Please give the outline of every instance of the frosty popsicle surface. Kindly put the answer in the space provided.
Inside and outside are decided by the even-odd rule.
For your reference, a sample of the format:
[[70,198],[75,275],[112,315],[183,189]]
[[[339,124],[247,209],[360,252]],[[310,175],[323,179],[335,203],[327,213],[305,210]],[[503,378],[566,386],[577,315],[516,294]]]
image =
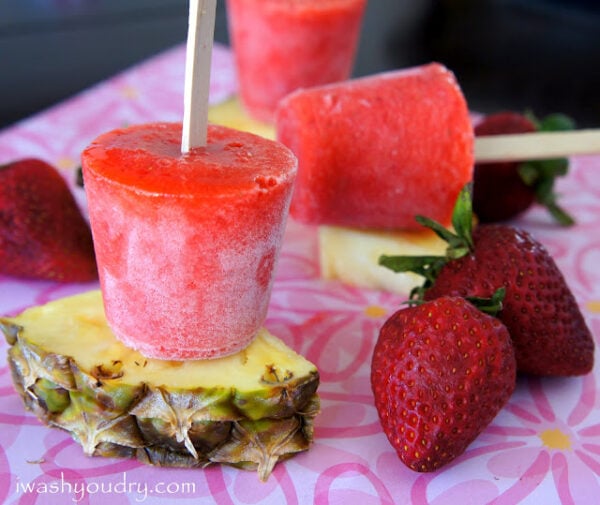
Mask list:
[[254,135],[209,124],[206,147],[194,148],[184,155],[180,149],[182,127],[177,123],[155,123],[119,129],[102,135],[83,152],[82,163],[90,216],[107,319],[113,331],[122,342],[149,357],[178,360],[212,358],[236,352],[248,345],[264,322],[269,301],[274,269],[282,240],[297,164],[295,156],[283,145]]
[[235,59],[241,99],[248,113],[255,118],[267,122],[272,122],[277,102],[287,94],[299,88],[313,86],[347,79],[351,73],[355,57],[366,0],[227,0],[229,29]]
[[389,72],[294,92],[280,102],[276,119],[277,138],[291,149],[299,159],[298,175],[290,212],[298,220],[307,223],[393,230],[421,228],[414,216],[421,213],[444,224],[449,224],[454,204],[461,188],[471,180],[473,171],[473,130],[466,101],[453,74],[441,64],[432,63],[423,66]]

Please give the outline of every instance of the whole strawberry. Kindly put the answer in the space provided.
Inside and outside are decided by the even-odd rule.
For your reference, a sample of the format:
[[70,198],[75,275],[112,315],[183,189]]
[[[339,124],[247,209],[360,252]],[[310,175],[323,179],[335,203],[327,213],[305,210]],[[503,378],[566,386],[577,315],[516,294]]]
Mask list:
[[375,403],[383,430],[405,465],[414,470],[423,472],[436,470],[463,453],[468,446],[488,425],[507,402],[515,387],[516,369],[513,349],[507,329],[499,320],[482,312],[469,302],[459,297],[441,297],[424,304],[400,310],[391,316],[382,327],[374,351],[371,368],[371,382]]
[[[571,225],[575,221],[557,204],[557,196],[554,191],[554,184],[557,177],[566,175],[568,168],[568,160],[564,158],[545,160],[535,160],[520,162],[499,162],[477,163],[474,168],[473,207],[476,215],[481,222],[496,222],[508,220],[526,211],[536,201],[546,207],[557,222],[563,225]],[[515,112],[505,111],[486,116],[474,129],[476,136],[483,136],[573,129],[573,124],[570,119],[562,115],[556,114],[549,116],[540,122],[533,118]]]
[[472,218],[469,191],[462,191],[452,220],[456,234],[421,216],[418,221],[432,228],[450,244],[446,256],[421,259],[416,258],[388,257],[381,258],[382,263],[397,271],[412,270],[425,276],[427,280],[422,288],[418,288],[413,294],[431,300],[441,296],[490,297],[499,288],[504,287],[506,291],[502,309],[497,316],[507,327],[513,341],[518,370],[523,373],[544,376],[559,376],[582,375],[591,371],[594,360],[594,341],[576,301],[562,274],[547,250],[526,231],[503,225],[479,225],[473,233],[471,229]]
[[97,278],[97,273],[91,231],[65,181],[52,166],[38,159],[25,159],[0,166],[0,273],[12,276],[70,282],[90,281]]
[[507,327],[513,339],[519,371],[530,374],[563,376],[587,374],[592,368],[594,351],[593,339],[575,300],[556,264],[542,245],[533,239],[528,232],[503,225],[481,225],[473,232],[473,249],[470,254],[450,262],[441,270],[433,286],[425,292],[425,299],[431,299],[448,294],[483,297],[490,296],[496,287],[506,286],[506,295],[502,311],[497,315]]

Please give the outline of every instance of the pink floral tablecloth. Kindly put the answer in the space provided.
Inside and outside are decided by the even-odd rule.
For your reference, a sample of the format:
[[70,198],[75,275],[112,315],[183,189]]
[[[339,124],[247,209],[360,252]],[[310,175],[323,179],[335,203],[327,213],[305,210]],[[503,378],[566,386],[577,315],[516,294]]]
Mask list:
[[[216,466],[203,470],[179,470],[148,467],[134,461],[88,458],[66,433],[44,427],[23,406],[14,390],[5,360],[0,361],[0,502],[18,504],[110,503],[114,505],[139,503],[300,504],[503,504],[565,504],[590,505],[600,503],[600,366],[584,378],[558,379],[521,379],[509,404],[460,458],[437,473],[417,474],[402,466],[380,428],[371,394],[369,380],[371,354],[380,326],[406,297],[381,292],[357,289],[319,279],[315,230],[289,221],[267,322],[269,329],[317,365],[321,374],[322,413],[317,417],[313,449],[277,466],[269,481],[261,484],[254,473]],[[23,157],[41,157],[61,169],[85,210],[84,191],[73,184],[81,150],[97,135],[120,125],[157,120],[181,120],[185,48],[180,46],[157,56],[69,100],[0,132],[0,164]],[[572,287],[599,346],[600,342],[600,155],[573,158],[570,175],[559,184],[563,202],[579,223],[568,230],[553,225],[543,211],[535,208],[518,221],[548,247]],[[97,287],[93,284],[60,284],[22,280],[0,276],[0,315],[12,315],[29,306]],[[235,77],[228,49],[215,46],[210,99],[215,103],[235,93]],[[0,353],[6,353],[6,343],[1,342]]]

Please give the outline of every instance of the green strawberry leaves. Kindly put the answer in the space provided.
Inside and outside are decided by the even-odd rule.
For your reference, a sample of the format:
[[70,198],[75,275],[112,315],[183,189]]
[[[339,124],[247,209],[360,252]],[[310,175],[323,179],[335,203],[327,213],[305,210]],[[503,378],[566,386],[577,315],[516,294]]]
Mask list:
[[[425,283],[412,289],[409,298],[409,304],[418,304],[424,300],[425,291],[433,285],[439,273],[447,262],[463,257],[473,251],[474,245],[472,237],[473,223],[472,194],[472,185],[468,184],[460,192],[453,210],[452,223],[455,233],[435,221],[423,216],[415,216],[418,222],[434,231],[440,238],[448,243],[445,256],[394,256],[380,255],[379,264],[396,272],[412,272],[425,278]],[[506,291],[504,287],[499,287],[491,298],[468,297],[467,299],[480,310],[491,315],[495,315],[501,310]]]
[[574,120],[565,114],[557,113],[550,114],[541,119],[542,120],[537,119],[531,111],[527,111],[524,115],[534,123],[539,131],[562,131],[573,130],[576,126]]
[[379,264],[395,272],[412,272],[425,278],[423,285],[414,287],[410,292],[409,300],[422,300],[426,289],[433,285],[442,267],[446,264],[447,260],[446,256],[393,256],[381,255],[378,262]]
[[472,229],[473,225],[472,194],[472,185],[468,184],[460,192],[453,210],[452,220],[453,232],[434,220],[419,215],[415,218],[419,223],[435,232],[441,239],[448,243],[445,256],[394,256],[380,255],[379,264],[388,268],[395,272],[413,272],[425,278],[424,285],[413,288],[410,294],[410,300],[421,300],[425,291],[433,284],[441,269],[448,261],[462,257],[470,253],[473,249]]
[[[568,172],[569,161],[565,158],[542,160],[532,160],[524,162],[519,165],[518,171],[523,181],[534,190],[537,202],[544,206],[558,223],[564,226],[574,225],[575,221],[557,202],[558,196],[553,189],[557,177],[565,176]],[[575,129],[575,123],[571,118],[563,114],[557,113],[549,115],[539,121],[530,111],[524,115],[534,123],[539,132],[567,131]]]
[[467,296],[466,299],[467,300],[474,305],[481,311],[490,315],[495,316],[502,310],[503,304],[504,299],[506,295],[506,287],[502,287],[497,289],[494,293],[491,298],[475,297],[471,297]]

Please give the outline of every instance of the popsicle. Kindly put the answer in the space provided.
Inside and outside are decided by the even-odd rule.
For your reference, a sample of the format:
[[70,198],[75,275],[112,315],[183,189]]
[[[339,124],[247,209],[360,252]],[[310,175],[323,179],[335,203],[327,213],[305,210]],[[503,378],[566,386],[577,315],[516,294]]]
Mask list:
[[366,0],[227,0],[229,30],[235,59],[241,99],[248,113],[255,118],[267,122],[272,122],[275,109],[279,100],[290,92],[302,87],[314,86],[347,79],[352,71]]
[[473,151],[473,130],[466,101],[453,74],[441,64],[432,63],[425,65],[297,91],[290,94],[280,102],[276,119],[277,138],[295,153],[299,161],[297,182],[290,211],[298,222],[391,230],[421,228],[414,218],[416,214],[422,214],[448,225],[459,190],[472,178],[474,160]]
[[208,125],[206,146],[192,148],[186,153],[181,152],[182,125],[178,123],[153,123],[114,130],[100,136],[83,152],[82,165],[103,296],[108,323],[119,340],[148,357],[177,360],[209,358],[235,353],[250,343],[264,322],[272,285],[272,275],[280,247],[298,162],[289,149],[277,142],[221,126]]

